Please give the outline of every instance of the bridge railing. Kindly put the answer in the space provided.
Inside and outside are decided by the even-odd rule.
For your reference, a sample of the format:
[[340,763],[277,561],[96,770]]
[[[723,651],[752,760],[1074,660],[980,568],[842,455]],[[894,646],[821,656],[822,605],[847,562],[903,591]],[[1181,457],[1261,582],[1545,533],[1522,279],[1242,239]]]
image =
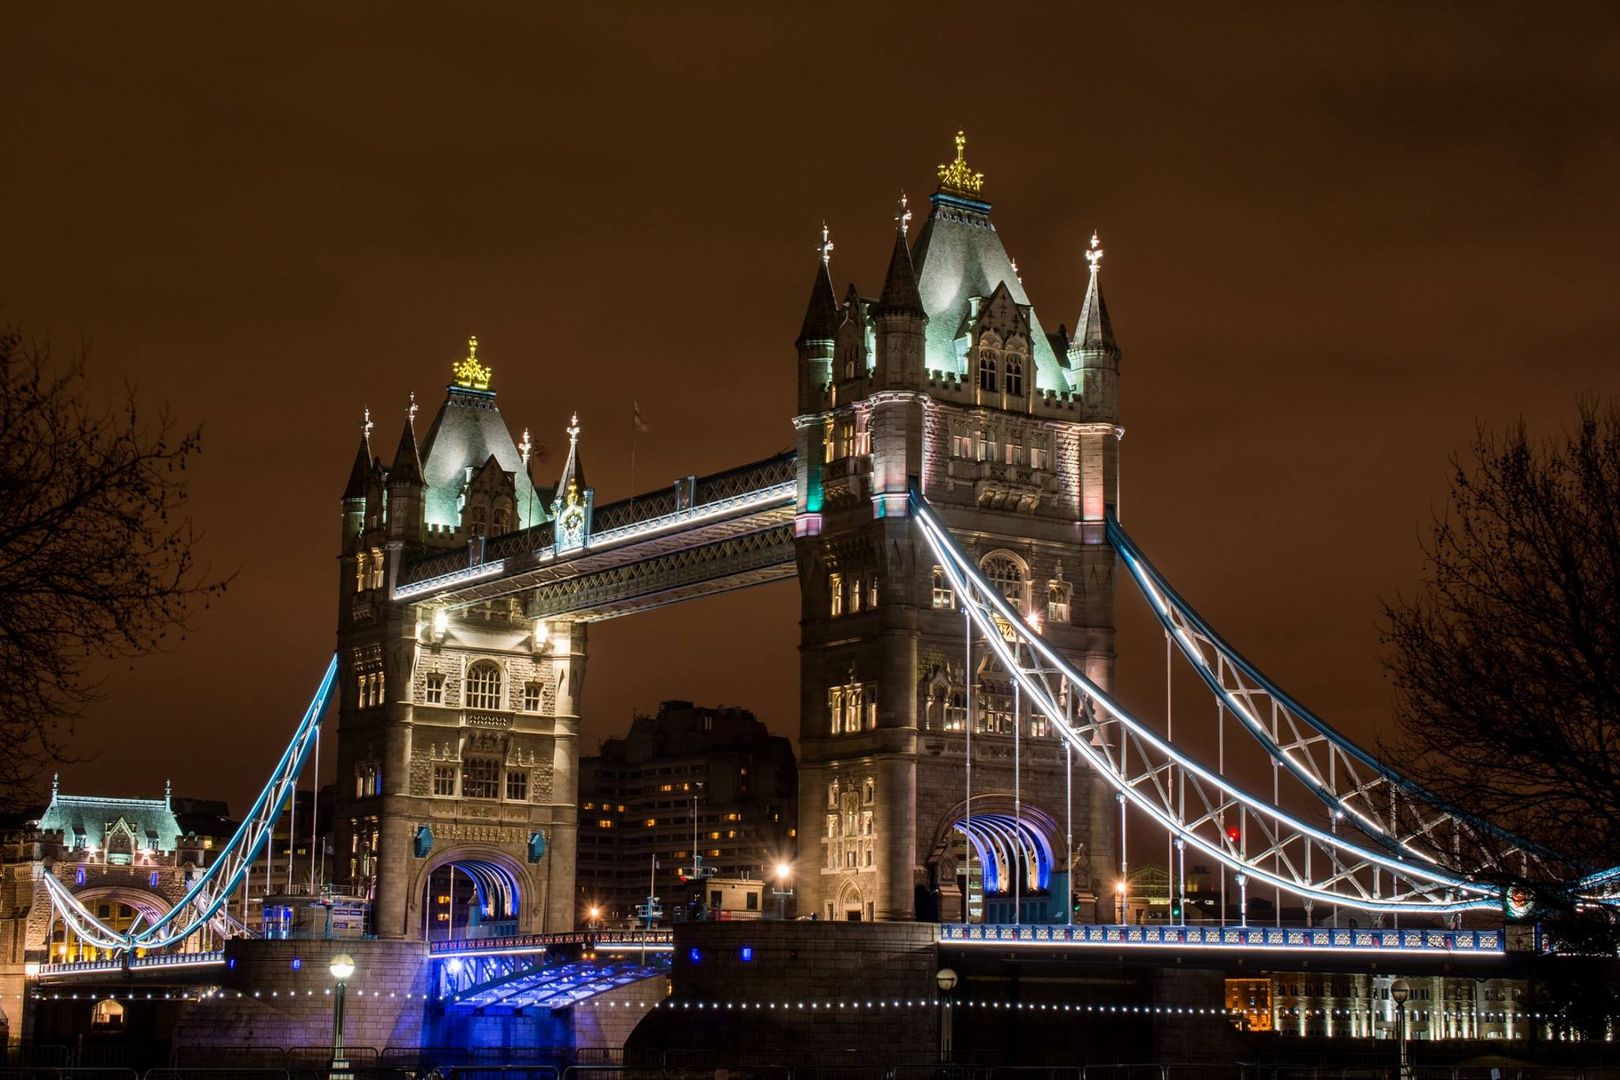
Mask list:
[[1088,945],[1238,949],[1356,951],[1397,951],[1416,954],[1501,955],[1507,947],[1504,930],[1478,930],[1362,928],[1184,925],[1082,924],[1067,925],[941,924],[938,937],[942,944],[1028,944],[1037,946]]

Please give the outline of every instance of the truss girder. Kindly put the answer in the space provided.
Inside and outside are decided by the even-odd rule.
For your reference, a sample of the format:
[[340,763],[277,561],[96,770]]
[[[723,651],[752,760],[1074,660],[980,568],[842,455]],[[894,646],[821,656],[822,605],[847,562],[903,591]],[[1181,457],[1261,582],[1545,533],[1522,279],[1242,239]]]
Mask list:
[[1400,857],[1471,874],[1489,874],[1503,881],[1523,877],[1533,866],[1545,877],[1552,857],[1546,849],[1450,805],[1373,756],[1286,694],[1215,632],[1168,583],[1119,524],[1113,517],[1107,523],[1107,536],[1170,639],[1227,712],[1231,713],[1246,733],[1326,807],[1330,828],[1349,827]]
[[[974,629],[1018,684],[1030,706],[1127,802],[1182,844],[1215,859],[1257,885],[1270,886],[1309,902],[1350,906],[1386,913],[1419,912],[1446,914],[1500,905],[1501,887],[1438,865],[1408,859],[1379,845],[1303,821],[1272,799],[1256,796],[1185,753],[1118,704],[1042,639],[964,552],[920,493],[913,489],[910,507]],[[1230,820],[1242,823],[1236,842],[1222,828]]]

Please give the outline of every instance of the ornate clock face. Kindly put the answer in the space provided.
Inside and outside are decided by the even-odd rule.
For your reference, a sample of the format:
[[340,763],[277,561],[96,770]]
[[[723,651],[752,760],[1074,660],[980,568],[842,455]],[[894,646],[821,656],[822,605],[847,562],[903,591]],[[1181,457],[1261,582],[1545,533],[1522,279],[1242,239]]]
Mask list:
[[571,543],[577,543],[583,541],[584,521],[585,515],[582,507],[575,504],[566,508],[561,515],[559,521],[564,538]]

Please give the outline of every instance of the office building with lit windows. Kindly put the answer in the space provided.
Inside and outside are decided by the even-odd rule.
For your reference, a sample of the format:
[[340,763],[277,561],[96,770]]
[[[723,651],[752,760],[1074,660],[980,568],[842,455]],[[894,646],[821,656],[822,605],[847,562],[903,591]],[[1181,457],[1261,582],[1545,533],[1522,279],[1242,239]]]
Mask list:
[[[651,886],[663,905],[663,922],[680,921],[713,908],[708,895],[682,879],[693,863],[695,811],[698,854],[719,879],[761,880],[783,861],[791,866],[796,840],[797,768],[790,740],[771,733],[750,711],[733,707],[707,708],[685,701],[664,701],[655,716],[636,716],[627,735],[606,740],[597,756],[580,759],[579,850],[576,877],[580,924],[592,919],[612,926],[630,921]],[[771,881],[764,890],[741,890],[744,906],[750,896],[774,912],[780,910]]]

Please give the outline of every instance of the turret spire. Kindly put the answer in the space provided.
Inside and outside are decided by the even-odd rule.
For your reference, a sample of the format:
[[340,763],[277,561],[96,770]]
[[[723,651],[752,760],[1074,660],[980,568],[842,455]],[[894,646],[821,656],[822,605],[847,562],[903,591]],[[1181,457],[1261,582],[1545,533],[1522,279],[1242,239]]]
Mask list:
[[899,199],[898,208],[894,218],[898,224],[898,230],[904,237],[908,232],[909,222],[912,218],[912,214],[908,207],[908,202],[906,194],[902,189]]
[[361,437],[353,466],[342,497],[344,501],[353,500],[363,501],[366,493],[366,486],[372,459],[369,437],[374,425],[370,419],[369,408],[365,408],[361,426]]
[[411,391],[409,405],[406,411],[407,417],[393,463],[389,470],[390,487],[396,483],[411,483],[425,486],[418,447],[414,432],[414,420],[418,407]]
[[902,207],[902,211],[895,216],[901,224],[895,235],[895,243],[879,302],[874,311],[874,315],[901,313],[920,316],[924,314],[921,298],[904,228],[905,220],[910,215]]
[[801,346],[810,341],[830,341],[835,337],[838,324],[838,307],[830,280],[830,255],[834,246],[829,237],[829,229],[824,221],[821,231],[821,240],[817,247],[819,258],[806,311],[796,343]]
[[1089,265],[1089,282],[1070,348],[1071,352],[1077,350],[1118,352],[1118,348],[1115,342],[1106,306],[1100,288],[1100,270],[1104,253],[1098,233],[1094,230],[1085,257]]

